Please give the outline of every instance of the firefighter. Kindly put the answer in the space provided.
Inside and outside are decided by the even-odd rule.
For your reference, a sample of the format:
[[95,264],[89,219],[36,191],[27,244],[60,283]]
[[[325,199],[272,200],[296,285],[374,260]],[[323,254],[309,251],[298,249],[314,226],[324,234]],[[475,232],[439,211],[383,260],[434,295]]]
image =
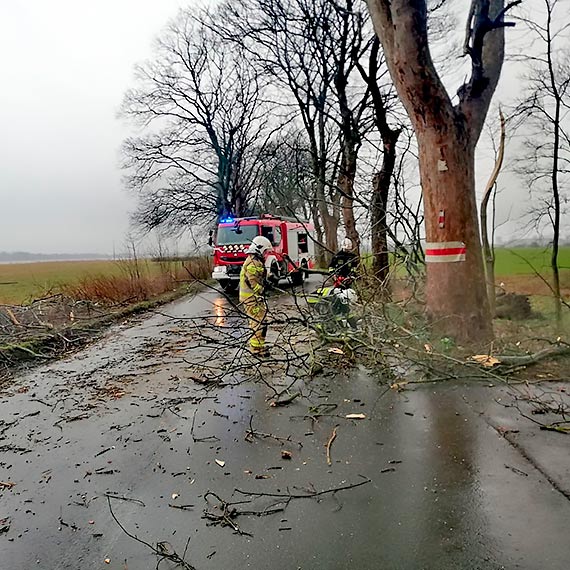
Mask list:
[[266,285],[267,272],[265,266],[265,256],[272,247],[271,242],[265,236],[256,236],[247,250],[248,255],[241,269],[240,278],[239,300],[243,305],[249,318],[249,326],[251,330],[251,336],[249,341],[251,352],[258,356],[265,357],[269,356],[269,351],[265,344],[267,329],[265,322],[267,307],[264,294]]
[[329,272],[347,278],[351,278],[353,275],[358,265],[359,260],[357,254],[353,251],[354,247],[351,239],[347,237],[343,240],[342,249],[334,255],[329,265]]

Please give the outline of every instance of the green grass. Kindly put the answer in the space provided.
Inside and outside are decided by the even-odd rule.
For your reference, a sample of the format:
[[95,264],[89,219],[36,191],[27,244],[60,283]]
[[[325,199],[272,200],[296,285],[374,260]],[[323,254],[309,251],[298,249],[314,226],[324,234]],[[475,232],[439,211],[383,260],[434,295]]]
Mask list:
[[[544,247],[535,247],[533,248],[497,248],[495,251],[496,258],[495,273],[497,277],[503,276],[520,275],[534,275],[534,272],[529,263],[541,274],[549,274],[551,250]],[[561,270],[570,269],[570,247],[561,247],[559,253],[559,265]]]
[[[518,248],[496,248],[495,253],[496,258],[495,267],[495,274],[497,278],[511,276],[535,276],[534,268],[542,275],[548,278],[550,275],[550,263],[551,249],[544,247],[538,247]],[[560,247],[558,261],[561,274],[570,269],[570,246]],[[372,262],[372,256],[369,252],[362,255],[363,263],[366,267],[370,267]],[[405,269],[400,265],[397,270],[397,275],[405,275]],[[392,253],[390,257],[392,263],[396,262],[395,258]]]

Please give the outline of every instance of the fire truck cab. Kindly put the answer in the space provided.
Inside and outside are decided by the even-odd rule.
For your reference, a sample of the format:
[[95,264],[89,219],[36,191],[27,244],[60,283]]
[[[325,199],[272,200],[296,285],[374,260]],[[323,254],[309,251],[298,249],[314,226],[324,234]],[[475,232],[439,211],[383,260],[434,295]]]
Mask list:
[[[260,217],[226,218],[220,219],[215,237],[211,242],[214,247],[213,260],[213,278],[218,280],[225,291],[237,290],[241,268],[247,256],[246,251],[254,238],[259,235],[267,237],[273,246],[266,260],[268,276],[272,281],[276,282],[289,276],[294,285],[301,285],[306,274],[301,270],[296,270],[296,267],[307,269],[314,268],[314,228],[312,224],[289,218],[277,217],[266,214]],[[284,255],[288,256],[295,265],[286,260]]]

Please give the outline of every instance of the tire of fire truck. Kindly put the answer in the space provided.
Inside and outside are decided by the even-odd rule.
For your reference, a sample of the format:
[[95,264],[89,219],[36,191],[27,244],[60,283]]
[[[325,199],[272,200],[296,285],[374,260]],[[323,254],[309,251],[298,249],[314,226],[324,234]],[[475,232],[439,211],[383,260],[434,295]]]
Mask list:
[[227,279],[229,280],[220,280],[220,284],[224,292],[230,293],[236,291],[239,284],[237,280],[231,280]]

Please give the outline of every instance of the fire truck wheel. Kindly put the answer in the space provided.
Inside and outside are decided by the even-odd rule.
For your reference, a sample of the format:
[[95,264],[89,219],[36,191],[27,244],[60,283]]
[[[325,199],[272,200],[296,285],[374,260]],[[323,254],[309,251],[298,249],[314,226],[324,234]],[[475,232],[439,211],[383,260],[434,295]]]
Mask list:
[[234,292],[236,291],[238,286],[238,282],[237,281],[229,280],[221,280],[220,283],[221,286],[224,291],[230,293],[230,292]]

